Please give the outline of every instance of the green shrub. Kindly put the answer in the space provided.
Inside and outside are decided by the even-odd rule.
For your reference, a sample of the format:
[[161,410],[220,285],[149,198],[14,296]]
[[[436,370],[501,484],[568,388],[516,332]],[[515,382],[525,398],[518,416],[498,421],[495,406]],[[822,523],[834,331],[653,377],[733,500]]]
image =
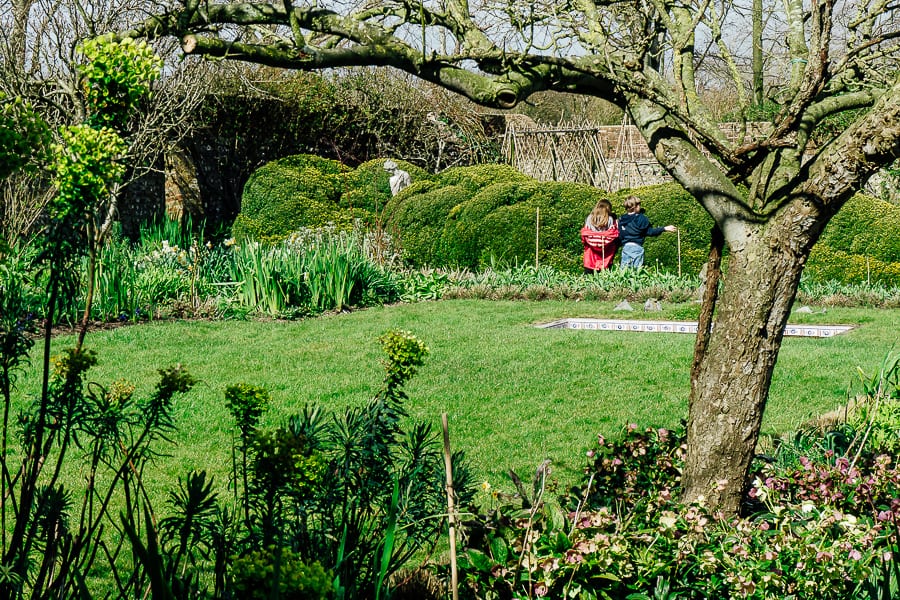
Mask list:
[[[274,161],[265,165],[252,174],[245,186],[241,210],[234,223],[232,232],[236,239],[249,239],[269,243],[281,241],[299,229],[323,227],[330,222],[342,230],[349,230],[356,219],[371,225],[392,198],[389,186],[390,173],[384,169],[385,158],[370,160],[353,170],[336,161],[311,155],[301,154]],[[431,176],[422,169],[404,161],[395,161],[400,168],[408,171],[414,181],[426,181]]]
[[667,234],[645,240],[645,264],[649,266],[659,265],[663,269],[676,271],[678,267],[678,242],[680,238],[682,273],[697,274],[707,259],[711,232],[713,225],[712,219],[694,198],[676,182],[628,190],[622,190],[613,195],[611,200],[618,214],[623,213],[622,204],[626,197],[632,194],[639,196],[648,217],[654,226],[677,225],[680,233],[675,235]]
[[412,265],[418,267],[426,265],[447,265],[447,249],[443,238],[443,233],[450,211],[467,197],[467,192],[463,187],[454,185],[436,188],[434,184],[421,182],[413,184],[392,200],[386,209],[386,225],[402,246],[402,257]]
[[507,165],[480,165],[448,169],[435,177],[431,182],[414,184],[389,203],[386,209],[387,223],[401,243],[404,258],[413,265],[462,266],[474,268],[492,261],[513,264],[534,261],[536,211],[541,210],[540,259],[567,270],[580,266],[581,243],[578,232],[585,215],[602,195],[601,191],[586,185],[566,183],[541,183],[516,171]]
[[900,262],[900,238],[894,234],[900,227],[900,207],[864,194],[855,194],[833,218],[823,232],[818,245],[853,255],[858,255],[886,263]]
[[893,262],[887,263],[860,255],[832,249],[819,243],[813,249],[804,272],[806,277],[815,281],[827,281],[832,280],[847,284],[854,283],[874,283],[890,285],[896,285],[900,280],[900,262]]
[[[484,263],[486,258],[490,258],[489,248],[496,248],[495,258],[505,261],[527,260],[528,250],[519,253],[515,250],[522,250],[522,245],[529,245],[533,258],[534,250],[534,208],[529,205],[534,197],[541,193],[541,185],[533,180],[499,182],[485,187],[471,197],[452,209],[444,233],[444,239],[448,249],[447,258],[452,264],[475,268]],[[530,214],[531,227],[525,225],[526,214]]]
[[[253,237],[262,241],[278,241],[302,227],[318,227],[332,221],[339,229],[349,229],[355,217],[371,224],[382,207],[387,228],[401,244],[403,259],[413,266],[459,266],[476,269],[487,264],[531,264],[535,257],[536,217],[540,210],[538,261],[572,273],[580,269],[582,248],[578,231],[596,201],[607,194],[596,188],[576,183],[539,182],[506,165],[484,165],[450,168],[434,177],[406,162],[397,163],[412,175],[413,183],[395,197],[391,197],[383,159],[371,160],[353,171],[334,161],[308,155],[295,155],[269,164],[257,171],[246,184],[243,209],[234,224],[235,237]],[[859,193],[834,217],[814,249],[807,268],[808,277],[818,280],[833,279],[846,283],[870,282],[894,284],[900,280],[900,239],[890,233],[900,229],[900,208]],[[713,221],[703,208],[677,182],[619,191],[608,196],[619,215],[627,195],[638,194],[651,222],[656,226],[675,224],[680,233],[647,239],[645,264],[690,275],[698,274],[706,260]]]
[[440,186],[458,185],[473,193],[491,184],[506,181],[528,181],[532,179],[508,165],[502,164],[488,164],[466,167],[456,167],[445,170],[435,177]]
[[354,212],[340,207],[339,202],[344,189],[344,176],[350,170],[339,162],[310,155],[301,154],[287,157],[267,164],[252,174],[244,189],[241,211],[235,221],[232,231],[237,239],[253,239],[264,242],[275,242],[284,239],[292,232],[305,227],[320,227],[330,222],[344,228],[350,228],[354,218]]
[[[331,577],[317,561],[306,565],[298,555],[286,548],[280,548],[280,556],[276,557],[277,548],[272,547],[266,550],[255,551],[234,560],[231,571],[234,591],[239,598],[265,600],[276,597],[286,600],[320,600],[330,596],[331,586]],[[276,580],[276,562],[279,567]],[[278,591],[275,595],[276,581]]]
[[[274,431],[256,431],[248,460],[238,462],[234,480],[248,482],[244,499],[246,542],[255,553],[242,552],[250,563],[233,569],[237,594],[272,586],[273,561],[260,551],[275,543],[296,549],[298,554],[284,553],[283,565],[310,566],[317,560],[333,571],[333,588],[339,598],[371,598],[385,593],[392,575],[414,557],[431,554],[445,525],[446,499],[444,467],[439,438],[427,422],[413,422],[405,408],[407,397],[404,387],[424,363],[429,351],[424,343],[407,331],[390,330],[379,338],[385,353],[383,385],[365,406],[348,407],[342,414],[331,414],[309,405]],[[461,505],[468,505],[474,496],[472,476],[460,451],[451,456],[454,484]],[[250,578],[249,585],[237,586]]]
[[[602,191],[584,184],[568,183],[541,183],[532,180],[524,183],[514,182],[490,186],[461,206],[457,222],[457,229],[471,232],[470,243],[476,245],[469,255],[473,260],[459,263],[474,267],[482,266],[491,260],[514,264],[531,263],[534,259],[537,240],[539,261],[567,271],[580,270],[582,249],[579,231],[586,215],[597,201],[604,195]],[[457,248],[463,247],[462,243],[456,243]]]

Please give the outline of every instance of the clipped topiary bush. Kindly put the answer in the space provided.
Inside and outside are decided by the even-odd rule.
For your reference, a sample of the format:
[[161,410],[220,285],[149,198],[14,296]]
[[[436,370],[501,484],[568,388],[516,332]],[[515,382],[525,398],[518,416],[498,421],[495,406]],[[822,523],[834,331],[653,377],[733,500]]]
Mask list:
[[416,267],[431,265],[448,265],[446,244],[443,238],[443,233],[450,211],[467,197],[468,192],[460,186],[435,187],[435,183],[414,183],[391,201],[385,211],[387,228],[400,243],[404,260]]
[[415,181],[388,203],[384,212],[386,226],[402,245],[404,259],[414,266],[463,264],[457,258],[461,252],[453,246],[444,231],[452,228],[451,221],[458,207],[478,193],[485,186],[513,181],[526,182],[534,180],[505,165],[480,165],[448,169],[428,180]]
[[[302,227],[320,227],[330,222],[348,230],[356,218],[372,224],[382,215],[387,229],[401,245],[404,259],[413,266],[458,266],[475,269],[488,265],[532,264],[535,258],[538,211],[540,215],[538,261],[568,272],[580,272],[582,249],[579,231],[588,213],[600,197],[608,196],[617,214],[622,214],[624,198],[632,194],[639,196],[649,219],[655,226],[676,225],[680,232],[647,239],[645,264],[675,273],[680,264],[682,275],[697,275],[707,258],[713,219],[677,182],[609,193],[585,184],[537,181],[506,165],[483,165],[451,168],[435,176],[407,162],[393,161],[410,173],[413,183],[393,198],[389,188],[390,173],[384,169],[385,159],[370,160],[353,171],[335,161],[309,155],[296,155],[272,162],[255,172],[246,185],[242,210],[233,228],[235,237],[250,237],[262,241],[278,241]],[[900,207],[859,193],[832,220],[814,249],[806,268],[807,278],[852,283],[868,282],[894,285],[900,282],[900,237],[892,234],[900,229]]]
[[529,253],[522,249],[523,244],[530,248],[530,255],[533,261],[535,232],[534,217],[537,198],[542,192],[540,182],[529,180],[511,181],[488,185],[452,209],[443,235],[449,251],[447,257],[452,263],[472,268],[478,267],[493,258],[505,262],[522,262],[528,260]]
[[[391,198],[389,183],[390,173],[384,169],[385,158],[377,159],[363,163],[355,171],[336,161],[306,154],[300,154],[283,158],[266,164],[251,175],[244,189],[241,210],[232,227],[233,236],[240,239],[248,238],[270,243],[281,241],[295,231],[305,228],[317,228],[333,222],[339,229],[349,229],[356,218],[371,224]],[[431,176],[424,170],[404,161],[394,161],[411,175],[413,181],[426,180]]]
[[331,222],[340,227],[350,227],[354,217],[353,211],[340,208],[339,201],[343,191],[343,175],[350,170],[339,162],[311,155],[301,154],[280,159],[263,166],[251,175],[244,189],[241,210],[232,228],[233,235],[239,239],[249,238],[265,242],[276,242],[285,238],[292,232],[304,227],[319,227]]
[[839,250],[834,250],[820,242],[814,247],[804,272],[805,277],[814,281],[827,281],[831,280],[846,283],[872,283],[890,285],[900,285],[900,262],[887,262],[857,254],[852,254]]
[[[844,283],[862,283],[867,282],[895,285],[900,283],[900,238],[892,233],[900,230],[900,207],[864,194],[855,194],[829,223],[812,252],[805,270],[806,278],[817,281],[835,280]],[[707,259],[712,220],[702,207],[678,184],[668,183],[631,190],[622,190],[612,195],[611,200],[616,210],[621,212],[624,199],[631,194],[639,196],[650,220],[656,227],[672,223],[680,229],[682,272],[686,274],[696,274]],[[678,238],[674,234],[646,239],[646,264],[673,271],[677,268],[678,254]]]
[[900,230],[900,207],[865,194],[857,194],[847,202],[843,208],[833,218],[822,234],[819,243],[835,251],[840,251],[887,263],[900,262],[900,238],[894,233]]
[[456,185],[474,193],[491,184],[507,181],[528,181],[533,179],[506,164],[487,164],[483,165],[450,168],[437,175],[435,179],[440,186]]
[[448,244],[456,250],[459,264],[476,267],[492,261],[508,264],[532,263],[537,245],[539,262],[566,271],[581,270],[582,245],[579,232],[586,215],[605,193],[585,184],[529,181],[516,181],[489,186],[456,208],[446,233]]

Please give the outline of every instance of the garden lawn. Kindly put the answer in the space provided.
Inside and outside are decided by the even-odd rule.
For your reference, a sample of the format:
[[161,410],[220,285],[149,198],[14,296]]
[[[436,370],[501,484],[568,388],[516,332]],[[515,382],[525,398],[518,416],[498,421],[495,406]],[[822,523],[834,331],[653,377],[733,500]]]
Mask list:
[[[273,399],[263,424],[276,425],[308,403],[335,410],[364,404],[378,389],[382,376],[379,336],[389,329],[408,329],[430,346],[428,361],[407,387],[409,414],[439,426],[441,412],[449,413],[452,447],[465,450],[479,478],[499,487],[510,488],[504,473],[511,468],[528,478],[540,461],[549,457],[562,484],[573,483],[584,463],[584,453],[599,433],[614,438],[627,425],[674,427],[686,416],[693,335],[536,329],[533,325],[566,317],[685,318],[696,312],[692,304],[671,307],[663,313],[613,312],[613,303],[455,300],[391,306],[300,321],[227,321],[155,322],[89,334],[86,346],[98,351],[100,363],[87,378],[105,385],[122,377],[137,384],[139,393],[153,388],[157,370],[181,362],[201,383],[177,400],[176,417],[180,429],[153,485],[161,491],[190,469],[207,469],[224,485],[231,461],[232,422],[222,395],[227,384],[247,383],[268,388]],[[766,435],[786,430],[844,403],[858,365],[872,372],[895,344],[900,318],[898,310],[832,309],[826,314],[795,315],[794,323],[860,324],[858,329],[830,339],[786,338],[774,377],[764,425]],[[35,373],[20,381],[23,392],[38,389]],[[69,336],[55,339],[56,349],[72,344]]]

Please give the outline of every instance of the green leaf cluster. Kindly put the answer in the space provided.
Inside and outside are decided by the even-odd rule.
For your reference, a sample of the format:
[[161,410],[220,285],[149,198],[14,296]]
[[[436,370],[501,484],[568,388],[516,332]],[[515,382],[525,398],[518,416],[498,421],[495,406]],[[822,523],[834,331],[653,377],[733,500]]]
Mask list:
[[331,589],[331,577],[318,562],[305,563],[298,554],[286,548],[277,548],[273,546],[267,549],[256,551],[235,559],[232,566],[233,588],[238,597],[250,600],[266,600],[276,597],[285,600],[317,600],[329,597]]
[[427,346],[420,340],[408,331],[399,330],[387,332],[379,338],[387,358],[385,366],[389,378],[397,378],[399,383],[408,380],[416,372],[417,368],[423,365],[428,352]]
[[51,214],[57,217],[72,213],[81,214],[86,218],[93,202],[110,194],[114,184],[120,182],[125,169],[120,159],[127,149],[126,143],[114,130],[105,127],[95,128],[83,124],[60,128],[61,143],[52,145],[52,161],[50,168],[58,193],[51,203]]
[[120,131],[124,130],[128,117],[141,98],[149,95],[151,82],[159,77],[163,61],[146,42],[127,38],[117,41],[112,33],[86,40],[79,45],[77,49],[87,62],[77,67],[82,79],[90,123],[94,125],[113,127]]
[[227,387],[225,391],[226,406],[234,418],[239,429],[245,437],[258,426],[262,414],[267,410],[269,402],[269,394],[266,389],[248,384],[238,383]]
[[49,131],[43,119],[33,110],[31,106],[20,98],[9,100],[0,92],[0,101],[3,105],[0,109],[0,179],[7,177],[13,172],[26,166],[39,164],[46,150],[49,139]]

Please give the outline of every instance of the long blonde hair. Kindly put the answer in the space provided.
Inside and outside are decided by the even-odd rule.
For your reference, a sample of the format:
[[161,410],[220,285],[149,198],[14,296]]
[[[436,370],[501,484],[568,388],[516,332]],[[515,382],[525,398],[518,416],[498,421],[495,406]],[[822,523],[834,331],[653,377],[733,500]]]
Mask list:
[[609,228],[609,224],[612,213],[612,204],[606,199],[600,199],[594,207],[589,217],[589,221],[593,228],[597,230],[605,230]]

